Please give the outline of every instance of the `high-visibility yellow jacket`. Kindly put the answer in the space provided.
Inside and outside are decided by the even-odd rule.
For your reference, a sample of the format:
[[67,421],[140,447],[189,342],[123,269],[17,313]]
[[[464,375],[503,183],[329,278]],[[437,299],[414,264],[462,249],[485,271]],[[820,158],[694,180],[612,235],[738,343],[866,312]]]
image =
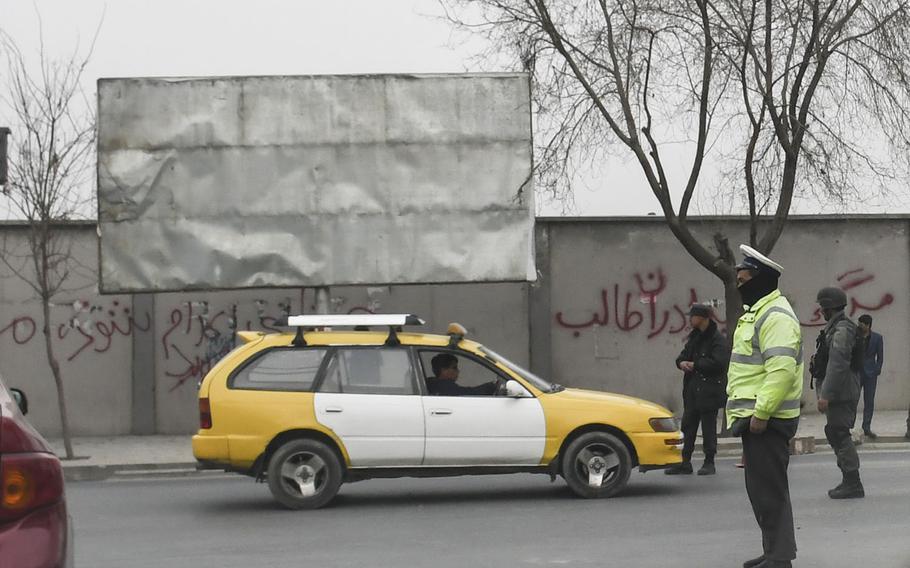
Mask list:
[[778,289],[759,300],[740,317],[734,335],[731,358],[728,372],[727,401],[726,414],[728,426],[737,418],[752,416],[765,420],[771,417],[780,418],[795,418],[799,416],[803,381],[803,351],[800,324],[789,303]]

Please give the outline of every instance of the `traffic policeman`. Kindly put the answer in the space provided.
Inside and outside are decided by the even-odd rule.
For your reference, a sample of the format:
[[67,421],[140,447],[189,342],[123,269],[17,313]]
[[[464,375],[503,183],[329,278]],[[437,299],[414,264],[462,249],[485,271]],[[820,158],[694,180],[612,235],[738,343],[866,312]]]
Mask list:
[[787,471],[789,463],[789,441],[796,433],[799,419],[803,371],[803,354],[800,324],[789,302],[778,289],[778,281],[784,267],[748,246],[739,245],[745,259],[736,268],[737,285],[745,310],[735,329],[728,375],[726,418],[731,431],[742,438],[746,490],[762,535],[763,555],[743,563],[744,568],[789,568],[797,553]]

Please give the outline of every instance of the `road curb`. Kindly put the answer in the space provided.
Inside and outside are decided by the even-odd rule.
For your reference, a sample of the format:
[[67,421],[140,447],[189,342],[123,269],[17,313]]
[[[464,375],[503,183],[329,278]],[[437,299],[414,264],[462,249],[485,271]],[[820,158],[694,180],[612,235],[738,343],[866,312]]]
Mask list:
[[[888,446],[896,445],[897,447],[906,446],[910,447],[910,440],[903,436],[879,436],[876,440],[872,441],[868,440],[858,441],[854,439],[854,442],[857,447],[865,447],[876,448],[883,445]],[[742,446],[741,440],[737,438],[720,438],[718,441],[718,450],[741,450]],[[816,448],[821,447],[829,448],[829,444],[826,438],[822,437],[804,436],[799,436],[799,438],[814,438]],[[703,439],[699,436],[697,441],[697,445],[701,445]]]
[[167,463],[106,464],[102,465],[68,465],[64,463],[63,470],[65,481],[99,481],[114,478],[136,478],[152,476],[185,476],[203,473],[196,469],[196,462],[171,462]]

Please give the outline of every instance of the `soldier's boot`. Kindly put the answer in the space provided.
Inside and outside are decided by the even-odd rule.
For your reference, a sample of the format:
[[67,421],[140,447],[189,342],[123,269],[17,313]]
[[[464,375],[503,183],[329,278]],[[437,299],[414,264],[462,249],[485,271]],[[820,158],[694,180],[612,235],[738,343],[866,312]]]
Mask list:
[[842,484],[828,492],[829,497],[833,499],[839,499],[864,498],[864,488],[860,480],[858,471],[844,475],[844,481]]
[[743,568],[754,568],[764,562],[766,558],[764,554],[754,559],[745,561],[743,564]]
[[792,563],[788,560],[780,560],[766,559],[761,563],[755,566],[755,568],[792,568]]
[[827,492],[829,496],[829,498],[832,494],[834,492],[842,490],[846,483],[847,483],[847,479],[845,475],[842,473],[842,480],[838,485],[831,489]]
[[684,461],[684,462],[669,467],[663,472],[667,475],[689,475],[693,473],[693,469],[690,461]]

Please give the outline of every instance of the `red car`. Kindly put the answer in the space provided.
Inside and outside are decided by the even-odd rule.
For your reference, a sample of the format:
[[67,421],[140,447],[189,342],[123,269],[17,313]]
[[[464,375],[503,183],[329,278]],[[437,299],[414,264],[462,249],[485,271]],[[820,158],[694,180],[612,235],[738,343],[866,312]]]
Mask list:
[[17,389],[7,389],[0,379],[0,566],[12,568],[46,568],[69,567],[73,566],[72,529],[66,506],[62,465],[44,439],[24,418],[27,408],[27,400],[23,392]]

